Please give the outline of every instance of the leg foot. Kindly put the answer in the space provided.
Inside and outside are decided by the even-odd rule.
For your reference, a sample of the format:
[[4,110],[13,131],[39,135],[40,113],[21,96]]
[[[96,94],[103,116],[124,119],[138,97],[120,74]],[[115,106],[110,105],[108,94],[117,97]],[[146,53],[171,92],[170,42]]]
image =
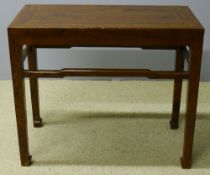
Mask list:
[[29,155],[28,160],[27,160],[23,162],[21,162],[21,165],[24,166],[30,166],[32,163],[32,157],[33,156]]
[[43,126],[42,119],[41,117],[40,120],[37,120],[33,121],[34,127],[39,128]]
[[173,129],[178,129],[179,125],[178,127],[178,121],[170,120],[170,128]]
[[180,161],[181,159],[181,165],[183,169],[190,169],[191,167],[191,161],[189,160],[187,161],[182,158],[184,157],[181,157]]

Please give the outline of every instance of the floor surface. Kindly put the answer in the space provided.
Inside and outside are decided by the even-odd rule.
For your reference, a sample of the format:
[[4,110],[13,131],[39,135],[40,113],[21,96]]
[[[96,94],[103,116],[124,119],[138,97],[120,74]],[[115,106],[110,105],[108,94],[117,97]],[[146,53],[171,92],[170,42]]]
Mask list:
[[38,175],[42,174],[49,175],[67,174],[76,175],[107,175],[111,174],[116,175],[126,175],[130,174],[135,175],[170,175],[210,175],[210,83],[201,83],[200,87],[196,128],[193,153],[193,164],[192,169],[188,170],[181,169],[180,164],[180,157],[182,153],[186,87],[186,82],[183,89],[180,123],[179,130],[171,130],[169,126],[169,120],[171,116],[172,103],[173,81],[82,81],[60,80],[39,80],[40,88],[40,103],[41,113],[44,123],[43,128],[33,128],[28,81],[26,81],[26,95],[28,119],[29,141],[30,153],[32,154],[33,164],[29,167],[21,167],[19,157],[16,126],[16,122],[14,110],[12,85],[11,81],[0,81],[0,174],[5,175]]

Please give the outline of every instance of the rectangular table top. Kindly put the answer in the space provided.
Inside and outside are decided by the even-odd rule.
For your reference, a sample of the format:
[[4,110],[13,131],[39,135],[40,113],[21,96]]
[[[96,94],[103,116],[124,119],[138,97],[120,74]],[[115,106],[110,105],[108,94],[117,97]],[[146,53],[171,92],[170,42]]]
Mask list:
[[10,25],[9,28],[28,29],[85,29],[142,29],[146,30],[157,29],[202,29],[202,26],[187,6],[143,6],[121,5],[27,5],[23,7],[23,8]]

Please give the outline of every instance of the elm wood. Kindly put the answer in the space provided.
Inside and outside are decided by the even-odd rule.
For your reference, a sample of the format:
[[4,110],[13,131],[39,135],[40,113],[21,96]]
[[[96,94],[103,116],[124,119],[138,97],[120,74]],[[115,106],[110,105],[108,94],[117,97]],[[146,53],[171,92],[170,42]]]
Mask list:
[[26,70],[24,71],[24,75],[25,77],[29,77],[56,78],[60,77],[61,78],[67,76],[98,76],[127,77],[141,77],[156,78],[169,79],[173,78],[180,79],[187,79],[189,78],[189,74],[186,72],[163,71],[153,71],[146,69],[63,69],[59,71],[57,70],[42,70],[36,71]]
[[176,49],[180,47],[178,46],[167,46],[169,47],[165,46],[164,47],[162,46],[163,47],[159,46],[160,47],[154,46],[144,46],[139,48],[146,50],[152,50],[150,49],[155,50],[176,50]]
[[[191,159],[193,138],[196,112],[196,107],[198,91],[202,45],[202,41],[204,33],[204,29],[188,7],[178,6],[109,6],[65,5],[29,5],[24,7],[8,28],[9,40],[16,44],[10,46],[10,50],[15,50],[25,44],[36,47],[64,47],[62,46],[79,47],[141,47],[145,48],[149,47],[166,48],[188,46],[192,52],[192,57],[193,61],[190,61],[188,101],[183,152],[182,161],[182,168],[189,168],[191,165]],[[11,60],[16,63],[11,63],[13,71],[13,80],[15,84],[14,88],[16,88],[15,92],[20,94],[15,96],[15,102],[20,102],[20,108],[16,110],[16,116],[19,120],[26,117],[24,112],[25,108],[22,102],[24,98],[22,82],[25,75],[22,68],[16,69],[15,64],[22,65],[20,55],[11,54]],[[19,143],[21,158],[26,163],[29,159],[28,146],[23,146],[28,139],[26,133],[26,122],[18,125],[18,131],[24,128],[23,134],[19,133],[23,138],[19,138]],[[19,90],[20,85],[20,93]]]
[[196,29],[200,29],[200,24],[191,11],[187,6],[143,6],[121,5],[26,5],[17,16],[13,22],[11,23],[10,27],[14,28],[25,29],[40,29],[44,28],[50,30],[55,28],[58,29],[67,29],[71,28],[75,29],[82,28],[96,29],[97,28],[103,29],[112,28],[116,29],[120,28],[147,29],[147,30],[156,29]]
[[19,147],[21,163],[22,166],[28,166],[32,163],[31,161],[31,157],[29,154],[28,140],[27,121],[25,103],[25,92],[24,77],[22,76],[23,66],[21,50],[23,48],[18,45],[16,45],[14,41],[9,39],[10,57],[11,63],[11,67],[13,80],[13,84],[14,98],[16,114],[17,125],[18,135]]
[[[170,123],[171,130],[172,129],[178,129],[178,125],[180,109],[181,94],[182,86],[182,79],[175,79],[174,81],[174,85],[173,102],[172,117]],[[185,59],[184,57],[185,51],[185,47],[182,46],[176,50],[176,56],[175,71],[179,72],[183,72],[184,68],[184,63]]]
[[183,154],[181,159],[182,167],[187,168],[191,168],[193,143],[195,126],[196,117],[197,103],[199,86],[200,72],[201,67],[202,49],[203,41],[203,37],[201,37],[193,42],[189,47],[190,47],[191,55],[191,61],[189,65],[189,71],[190,75],[188,85],[187,109],[186,113],[185,122],[184,139]]
[[[162,46],[163,47],[171,46],[190,45],[189,40],[200,36],[203,33],[199,30],[192,30],[192,32],[188,32],[183,30],[184,35],[180,36],[176,34],[176,30],[169,30],[165,29],[165,35],[160,33],[163,30],[159,29],[151,31],[147,30],[124,29],[92,29],[70,29],[56,30],[58,29],[47,31],[47,29],[30,29],[26,30],[22,29],[13,29],[10,27],[7,32],[11,33],[10,37],[15,39],[19,44],[23,44],[27,43],[28,45],[32,45],[36,46],[38,42],[43,46],[56,47],[59,45],[63,46],[64,45],[70,45],[73,47],[147,47],[151,45],[158,47]],[[20,37],[24,35],[24,38]],[[171,38],[170,40],[167,38]]]
[[[38,82],[37,77],[29,77],[30,86],[31,96],[32,109],[33,115],[33,121],[34,127],[41,127],[42,125],[42,119],[40,118],[39,101],[38,86]],[[34,71],[38,70],[37,69],[37,50],[36,48],[31,46],[28,51],[28,62],[29,70]]]
[[26,5],[21,11],[10,25],[8,31],[12,30],[11,37],[15,37],[16,41],[21,44],[55,46],[60,45],[81,46],[95,46],[124,47],[155,46],[173,46],[188,45],[187,39],[193,38],[202,35],[202,27],[188,7],[182,6],[110,6],[76,5]]

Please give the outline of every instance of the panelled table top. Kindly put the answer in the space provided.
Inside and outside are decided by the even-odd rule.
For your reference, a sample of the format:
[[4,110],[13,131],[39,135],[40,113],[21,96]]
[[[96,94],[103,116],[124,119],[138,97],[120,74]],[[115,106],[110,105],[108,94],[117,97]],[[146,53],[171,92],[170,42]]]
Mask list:
[[26,5],[20,12],[13,21],[8,28],[19,28],[23,29],[32,28],[39,29],[37,28],[58,29],[64,28],[67,29],[90,29],[94,28],[105,29],[118,29],[116,28],[124,29],[132,28],[139,29],[202,29],[201,25],[188,7],[184,6],[140,6],[116,5],[112,6],[106,5]]

